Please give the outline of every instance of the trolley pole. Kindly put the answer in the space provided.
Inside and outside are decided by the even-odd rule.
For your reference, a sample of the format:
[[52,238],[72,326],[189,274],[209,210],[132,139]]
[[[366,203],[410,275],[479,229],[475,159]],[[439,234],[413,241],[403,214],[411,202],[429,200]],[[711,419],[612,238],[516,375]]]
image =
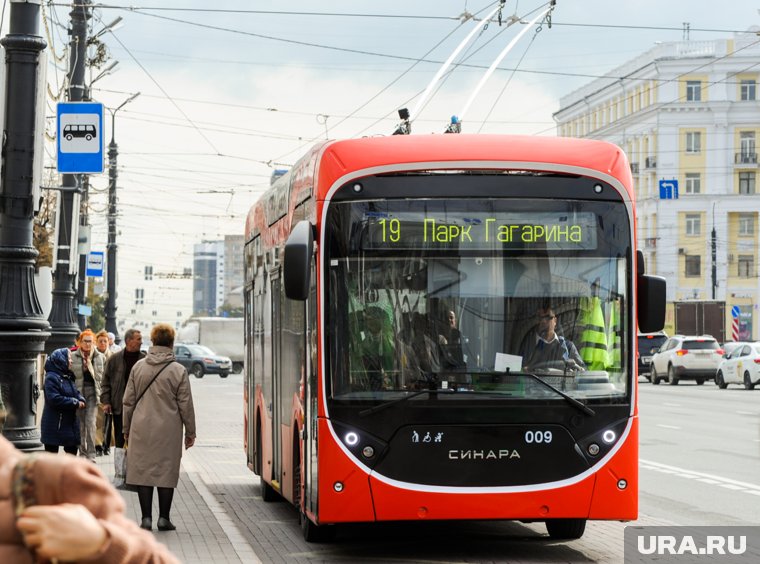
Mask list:
[[[52,306],[49,318],[52,334],[46,345],[46,352],[72,345],[80,330],[77,320],[77,312],[76,285],[79,266],[78,245],[80,205],[80,198],[83,191],[82,175],[64,174],[60,193],[57,226],[57,247],[55,257],[55,268]],[[80,0],[71,11],[71,32],[68,100],[76,102],[84,100],[86,92],[85,81],[85,66],[87,46],[87,21],[91,17],[90,0]]]
[[49,336],[47,323],[37,296],[34,277],[35,260],[38,254],[33,245],[33,221],[36,209],[34,179],[34,155],[37,136],[44,134],[35,130],[37,91],[45,86],[37,81],[40,53],[47,45],[39,33],[41,0],[11,0],[9,34],[0,41],[5,49],[6,81],[4,86],[6,103],[0,193],[0,392],[7,414],[3,434],[19,448],[30,449],[40,447],[40,437],[36,422],[36,401],[39,395],[36,370],[36,360]]

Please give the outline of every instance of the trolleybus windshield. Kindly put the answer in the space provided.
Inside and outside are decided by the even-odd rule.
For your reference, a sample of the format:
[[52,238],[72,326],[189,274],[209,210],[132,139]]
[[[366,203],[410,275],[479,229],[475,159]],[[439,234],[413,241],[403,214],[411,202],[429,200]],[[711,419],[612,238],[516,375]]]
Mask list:
[[512,398],[516,400],[558,398],[557,393],[524,373],[533,373],[565,394],[584,401],[624,401],[630,392],[628,345],[631,233],[624,204],[618,202],[480,198],[476,199],[420,199],[336,202],[328,210],[326,226],[327,316],[331,395],[334,400],[374,399],[388,402],[423,389],[462,392],[433,394],[437,400]]

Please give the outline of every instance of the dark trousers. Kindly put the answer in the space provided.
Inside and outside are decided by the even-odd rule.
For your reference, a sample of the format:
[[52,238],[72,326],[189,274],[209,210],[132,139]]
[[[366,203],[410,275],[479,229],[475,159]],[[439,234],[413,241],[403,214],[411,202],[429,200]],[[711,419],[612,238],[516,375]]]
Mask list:
[[[140,503],[142,518],[152,518],[153,486],[137,486],[138,499]],[[157,487],[159,506],[159,516],[170,521],[170,514],[174,491],[174,488]]]
[[122,422],[122,413],[113,413],[112,418],[114,433],[115,448],[124,448],[124,440]]
[[[76,455],[78,450],[78,445],[68,446],[63,445],[63,448],[65,453],[69,454]],[[60,446],[58,445],[44,445],[45,451],[51,453],[58,453]]]
[[104,439],[102,447],[103,447],[104,451],[109,450],[112,444],[112,414],[104,414]]

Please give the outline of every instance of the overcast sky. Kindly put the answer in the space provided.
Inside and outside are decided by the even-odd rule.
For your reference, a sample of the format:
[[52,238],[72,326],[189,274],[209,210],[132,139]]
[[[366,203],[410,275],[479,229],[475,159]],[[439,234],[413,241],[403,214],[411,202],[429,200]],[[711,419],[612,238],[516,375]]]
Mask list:
[[[102,36],[111,60],[119,60],[118,71],[95,82],[92,97],[113,108],[138,91],[141,95],[117,114],[116,139],[119,145],[119,312],[127,310],[146,263],[161,273],[192,266],[192,243],[243,231],[246,211],[268,184],[272,170],[294,162],[314,140],[391,134],[397,122],[397,108],[412,108],[440,66],[477,23],[460,19],[463,13],[486,15],[496,3],[470,0],[283,2],[170,0],[116,1],[94,11],[92,34],[121,15],[124,25]],[[719,3],[706,0],[558,0],[549,26],[529,30],[501,64],[464,118],[464,131],[555,135],[552,114],[559,109],[559,98],[652,47],[656,42],[679,41],[685,38],[684,21],[690,25],[689,39],[695,41],[726,37],[760,23],[757,1],[741,0]],[[460,63],[442,82],[415,118],[414,133],[442,132],[452,114],[458,114],[484,71],[524,25],[505,25],[514,14],[527,21],[545,6],[540,0],[507,2],[502,13],[503,26],[492,21],[455,60]],[[46,7],[50,49],[48,80],[53,93],[65,88],[66,61],[56,62],[65,52],[70,7],[61,3]],[[93,249],[106,249],[105,196],[107,174],[92,176]],[[55,116],[55,102],[51,101],[47,114]],[[176,301],[189,303],[190,295]],[[110,118],[106,132],[110,141]]]

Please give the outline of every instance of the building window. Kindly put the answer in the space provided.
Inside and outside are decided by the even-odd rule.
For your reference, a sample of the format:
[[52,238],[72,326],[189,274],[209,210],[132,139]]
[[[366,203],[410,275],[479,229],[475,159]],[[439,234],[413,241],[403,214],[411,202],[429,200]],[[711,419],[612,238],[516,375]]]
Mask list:
[[686,132],[686,153],[701,153],[701,132]]
[[739,225],[738,236],[754,236],[755,228],[754,229],[755,219],[755,214],[751,213],[739,213]]
[[685,255],[685,277],[697,277],[701,276],[701,256],[697,255]]
[[753,255],[739,255],[738,260],[738,276],[741,278],[750,278],[754,277],[754,259]]
[[701,85],[701,81],[686,81],[686,97],[687,101],[701,101],[701,92],[702,90]]
[[149,281],[153,279],[153,267],[151,266],[145,266],[144,268],[145,280]]
[[141,289],[137,288],[139,289],[135,289],[135,305],[144,305],[144,289]]
[[701,173],[686,173],[685,178],[685,192],[688,194],[697,194],[701,193]]
[[741,101],[751,101],[756,100],[756,81],[753,79],[742,79],[741,82]]
[[739,172],[739,194],[755,194],[755,186],[756,172]]
[[754,131],[742,131],[740,134],[740,158],[739,162],[744,163],[757,163],[756,144],[755,139],[756,139]]
[[686,236],[699,236],[701,233],[701,216],[698,214],[688,214],[685,216],[686,228]]

